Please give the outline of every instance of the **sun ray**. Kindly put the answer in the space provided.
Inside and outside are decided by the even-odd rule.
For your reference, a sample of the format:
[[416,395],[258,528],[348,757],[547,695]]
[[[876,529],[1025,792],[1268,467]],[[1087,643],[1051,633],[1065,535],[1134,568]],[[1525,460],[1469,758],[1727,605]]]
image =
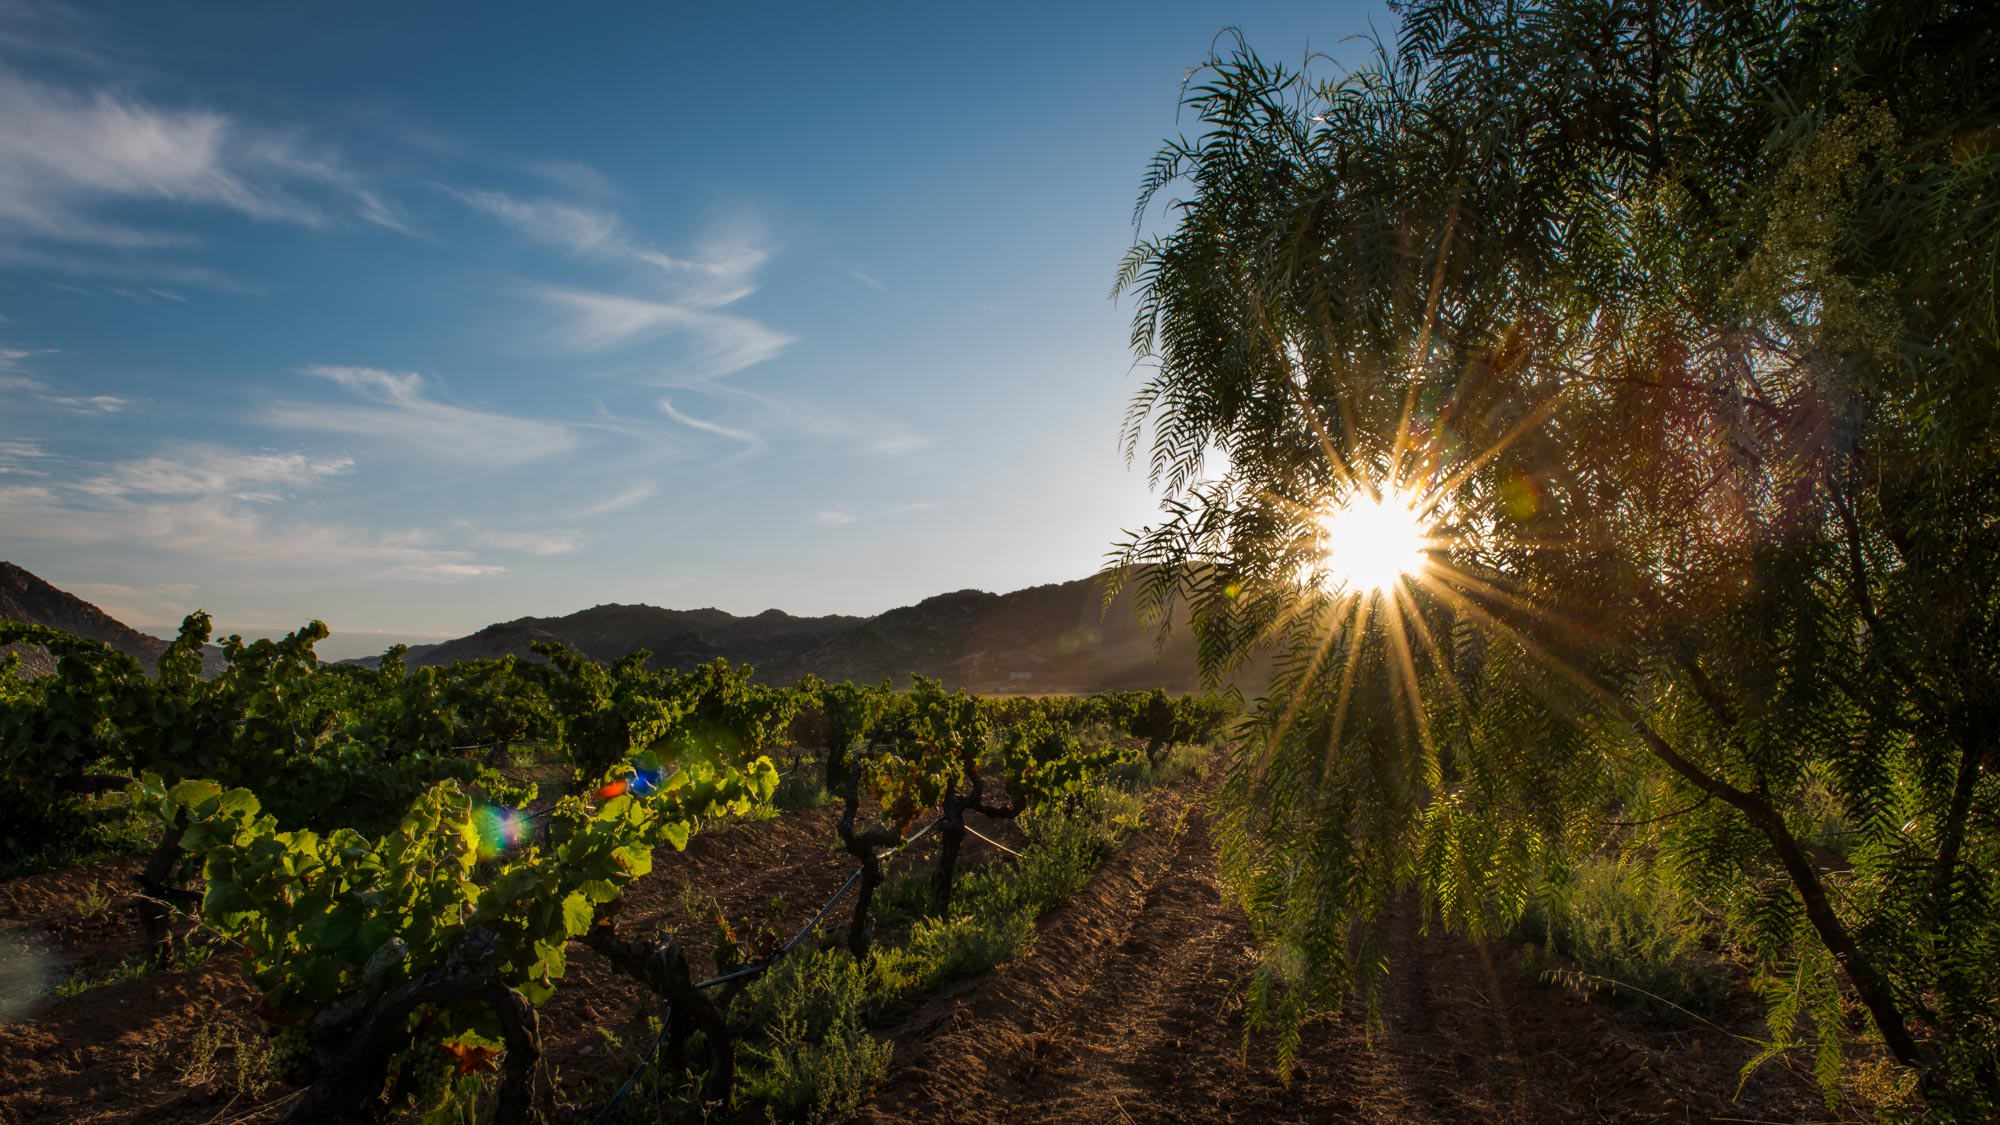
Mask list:
[[[1410,367],[1413,373],[1421,371],[1425,363],[1441,297],[1446,270],[1459,212],[1459,198],[1455,191],[1446,217],[1422,324],[1412,352]],[[1409,381],[1390,455],[1390,463],[1392,474],[1398,466],[1405,448],[1417,401],[1420,380],[1413,377]]]
[[1557,394],[1551,396],[1525,415],[1499,439],[1486,449],[1471,458],[1438,488],[1439,493],[1448,494],[1457,490],[1473,472],[1499,454],[1528,432],[1548,419],[1560,404],[1561,396]]
[[1343,668],[1329,740],[1329,756],[1338,747],[1352,695],[1355,678],[1353,668],[1358,664],[1368,615],[1373,598],[1355,598],[1354,603],[1355,620],[1351,627],[1347,662]]
[[1316,647],[1299,682],[1299,689],[1293,693],[1279,722],[1273,731],[1273,742],[1280,740],[1289,728],[1310,692],[1310,688],[1325,663],[1327,655],[1341,636],[1336,609],[1330,627],[1326,630],[1324,638]]
[[1530,615],[1547,624],[1573,632],[1586,639],[1597,640],[1605,639],[1597,631],[1546,606],[1540,605],[1458,568],[1439,565],[1427,573],[1416,576],[1425,583],[1425,588],[1435,590],[1444,588],[1443,578],[1448,577],[1474,592],[1505,605],[1509,608]]
[[[1404,614],[1399,612],[1393,591],[1389,600],[1393,603],[1385,607],[1384,619],[1397,662],[1393,666],[1392,679],[1401,680],[1399,685],[1410,706],[1410,716],[1425,756],[1425,772],[1428,777],[1435,772],[1436,754],[1430,735],[1427,711],[1422,701],[1418,674],[1404,624]],[[1395,584],[1395,591],[1400,593],[1402,586],[1400,581]]]

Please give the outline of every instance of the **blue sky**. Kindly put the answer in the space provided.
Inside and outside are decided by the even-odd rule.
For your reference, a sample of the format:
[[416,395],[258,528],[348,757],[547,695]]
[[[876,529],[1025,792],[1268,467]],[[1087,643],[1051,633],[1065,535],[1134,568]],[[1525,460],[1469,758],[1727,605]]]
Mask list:
[[1157,501],[1117,447],[1120,418],[1140,379],[1126,345],[1130,310],[1106,300],[1145,162],[1177,124],[1177,86],[1227,24],[1271,58],[1359,51],[1347,38],[1392,23],[1378,4],[767,5],[0,5],[0,556],[155,630],[202,606],[226,629],[259,634],[325,618],[333,657],[465,633],[492,621],[614,602],[867,614],[964,586],[1003,591],[1091,574],[1122,529],[1148,521]]

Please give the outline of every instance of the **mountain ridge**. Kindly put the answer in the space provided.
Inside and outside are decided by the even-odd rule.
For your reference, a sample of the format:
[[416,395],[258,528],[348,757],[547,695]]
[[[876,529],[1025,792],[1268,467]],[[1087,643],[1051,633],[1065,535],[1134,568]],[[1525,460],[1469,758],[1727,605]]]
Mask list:
[[[1100,576],[998,594],[970,588],[941,593],[871,616],[799,616],[775,607],[744,617],[712,607],[681,611],[643,604],[604,603],[561,616],[522,616],[443,642],[409,647],[404,660],[416,667],[509,655],[532,659],[535,642],[561,643],[602,662],[647,649],[654,667],[686,669],[719,658],[754,667],[758,681],[789,685],[810,674],[831,681],[908,683],[913,673],[981,693],[1071,693],[1157,687],[1183,692],[1200,688],[1193,642],[1184,626],[1164,636],[1138,621],[1129,590],[1106,603]],[[60,628],[111,644],[153,668],[168,642],[127,627],[98,608],[10,563],[0,563],[0,620],[20,620]],[[37,647],[20,646],[27,675],[51,672],[55,663]],[[207,672],[220,669],[220,653],[211,645],[203,657]],[[364,657],[349,662],[373,667],[380,657]]]
[[[149,672],[156,672],[159,659],[171,642],[140,632],[111,617],[100,608],[44,580],[16,564],[0,560],[0,620],[24,622],[59,629],[87,639],[100,641],[139,660]],[[55,661],[41,646],[27,645],[0,646],[0,660],[10,653],[20,653],[22,673],[29,678],[54,671]],[[203,648],[204,675],[216,675],[224,664],[220,650],[211,645]]]
[[1067,693],[1157,686],[1179,691],[1199,689],[1193,642],[1181,628],[1164,639],[1136,619],[1129,590],[1106,604],[1099,576],[997,594],[970,588],[942,593],[868,617],[837,615],[803,618],[775,608],[744,617],[711,607],[689,610],[609,603],[557,617],[519,617],[437,645],[413,646],[405,658],[413,667],[506,655],[530,658],[533,641],[561,642],[594,659],[608,662],[644,648],[655,667],[684,669],[719,658],[754,666],[758,681],[790,685],[809,673],[826,680],[907,684],[912,673],[942,679],[948,686],[983,692]]

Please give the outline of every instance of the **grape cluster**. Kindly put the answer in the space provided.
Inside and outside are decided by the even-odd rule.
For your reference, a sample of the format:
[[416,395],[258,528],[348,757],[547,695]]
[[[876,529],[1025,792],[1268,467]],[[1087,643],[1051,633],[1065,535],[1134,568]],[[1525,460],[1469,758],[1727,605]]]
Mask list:
[[303,1021],[298,1021],[277,1031],[271,1041],[271,1070],[273,1074],[294,1085],[302,1085],[309,1081],[312,1065],[312,1052]]

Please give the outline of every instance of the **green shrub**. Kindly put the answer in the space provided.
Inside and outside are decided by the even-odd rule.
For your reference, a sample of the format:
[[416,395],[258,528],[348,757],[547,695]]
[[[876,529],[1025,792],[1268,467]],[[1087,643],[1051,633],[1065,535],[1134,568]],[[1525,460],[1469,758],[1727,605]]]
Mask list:
[[827,949],[782,962],[752,986],[744,999],[750,1026],[762,1032],[759,1041],[744,1047],[748,1095],[768,1105],[779,1118],[817,1123],[847,1120],[857,1111],[861,1100],[886,1071],[891,1048],[868,1035],[863,1022],[873,995],[881,991],[882,959],[862,964],[841,949]]
[[1605,857],[1591,860],[1534,898],[1522,923],[1524,931],[1575,961],[1584,972],[1617,995],[1642,1003],[1665,1003],[1686,1008],[1699,1008],[1719,1000],[1729,991],[1728,969],[1704,944],[1698,907],[1657,868]]

